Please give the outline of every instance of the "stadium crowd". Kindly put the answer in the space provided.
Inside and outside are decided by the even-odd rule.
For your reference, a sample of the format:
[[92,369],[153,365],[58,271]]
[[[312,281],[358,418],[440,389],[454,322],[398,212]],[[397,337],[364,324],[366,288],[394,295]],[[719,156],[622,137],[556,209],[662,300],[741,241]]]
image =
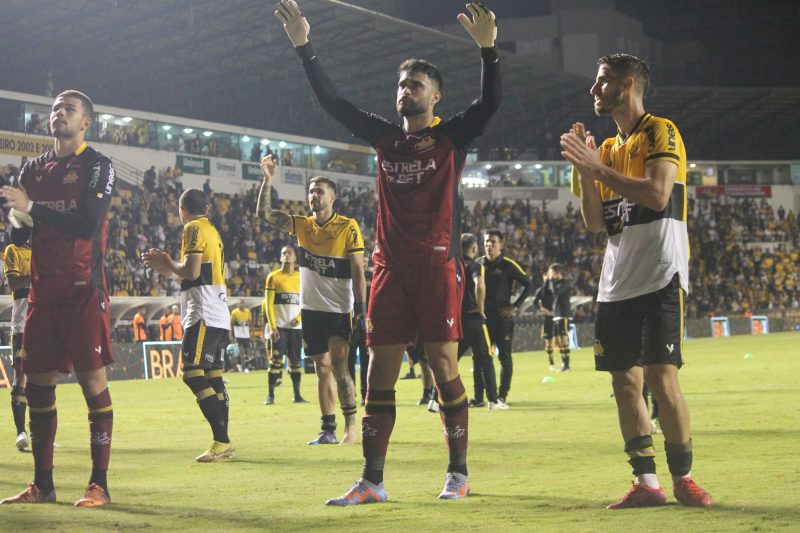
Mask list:
[[[800,285],[798,275],[800,229],[796,214],[781,208],[775,211],[765,199],[722,197],[689,199],[689,231],[691,242],[692,297],[687,300],[687,317],[700,317],[712,314],[739,313],[776,307],[800,308]],[[569,266],[576,296],[594,296],[603,259],[605,234],[590,234],[584,226],[579,210],[571,202],[563,213],[550,212],[544,203],[516,200],[512,202],[502,200],[462,207],[463,231],[478,234],[488,228],[498,228],[506,235],[505,253],[520,263],[538,287],[549,264],[557,262]],[[167,249],[175,257],[179,256],[181,226],[176,208],[181,182],[172,169],[163,169],[149,177],[141,187],[120,187],[110,212],[106,264],[111,294],[115,296],[178,296],[179,286],[176,281],[147,270],[140,259],[142,252],[152,247]],[[262,296],[266,275],[277,267],[281,246],[292,244],[292,239],[253,217],[258,191],[256,185],[243,194],[214,193],[209,186],[205,190],[212,200],[212,222],[219,230],[224,243],[230,296]],[[345,190],[338,195],[336,211],[359,220],[369,250],[374,237],[377,203],[372,192]],[[306,214],[306,204],[296,201],[281,201],[281,209],[298,214]],[[593,306],[583,305],[576,310],[575,322],[593,320]],[[6,169],[0,176],[0,185],[7,183],[14,169]]]

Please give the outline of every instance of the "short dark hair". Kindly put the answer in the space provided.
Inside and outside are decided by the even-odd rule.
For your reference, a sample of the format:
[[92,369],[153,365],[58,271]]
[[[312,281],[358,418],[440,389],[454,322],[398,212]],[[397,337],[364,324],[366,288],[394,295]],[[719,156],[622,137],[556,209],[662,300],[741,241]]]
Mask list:
[[57,95],[56,99],[70,97],[78,99],[81,101],[84,110],[84,114],[92,118],[94,113],[93,104],[90,98],[86,94],[82,92],[77,90],[72,89],[70,90],[66,90]]
[[200,189],[190,188],[184,191],[179,200],[179,206],[185,208],[191,215],[202,215],[206,213],[206,209],[208,204],[206,196]]
[[504,242],[504,236],[502,232],[498,229],[489,229],[484,232],[485,237],[488,237],[493,236],[497,237],[500,242]]
[[562,264],[556,263],[552,263],[548,268],[548,270],[552,270],[557,273],[562,275],[565,274],[565,270]]
[[617,76],[624,77],[630,76],[634,78],[638,86],[641,87],[641,94],[645,96],[649,87],[649,69],[646,63],[641,59],[633,55],[624,53],[617,53],[604,56],[598,59],[598,66],[607,65]]
[[310,185],[316,183],[321,183],[326,184],[336,195],[337,191],[337,187],[334,181],[328,178],[321,176],[313,176],[310,180]]
[[410,58],[403,61],[398,68],[398,75],[406,72],[410,74],[419,72],[425,74],[436,83],[439,91],[443,91],[443,78],[439,69],[427,60],[414,58]]
[[462,253],[466,254],[472,247],[472,246],[477,244],[478,238],[473,234],[469,233],[465,233],[461,235],[461,243]]

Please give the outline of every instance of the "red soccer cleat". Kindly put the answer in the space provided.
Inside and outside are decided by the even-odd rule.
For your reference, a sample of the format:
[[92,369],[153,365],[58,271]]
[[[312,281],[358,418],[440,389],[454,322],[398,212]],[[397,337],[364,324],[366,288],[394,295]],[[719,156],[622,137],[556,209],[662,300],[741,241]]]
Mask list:
[[632,487],[621,500],[607,506],[607,509],[618,509],[660,506],[666,505],[666,496],[663,488],[656,489],[634,482]]
[[685,506],[696,507],[710,507],[713,501],[711,495],[703,489],[690,477],[684,475],[680,480],[674,484],[673,493],[678,502]]
[[51,491],[49,495],[43,495],[37,486],[32,482],[30,482],[25,490],[17,495],[1,500],[0,504],[26,504],[49,503],[54,503],[56,500],[56,494],[55,490]]
[[83,497],[75,502],[74,506],[79,507],[93,507],[104,506],[110,503],[110,497],[105,489],[95,483],[91,483],[87,488]]

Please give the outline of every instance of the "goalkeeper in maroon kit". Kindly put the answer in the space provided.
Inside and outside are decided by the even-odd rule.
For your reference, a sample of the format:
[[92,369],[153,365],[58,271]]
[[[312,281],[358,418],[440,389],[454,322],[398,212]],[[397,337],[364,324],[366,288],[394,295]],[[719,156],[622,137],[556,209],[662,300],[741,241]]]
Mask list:
[[25,164],[13,186],[3,187],[0,193],[8,202],[14,233],[30,232],[32,256],[30,301],[23,341],[23,367],[27,380],[25,391],[29,407],[32,448],[35,470],[35,480],[19,495],[1,500],[2,504],[55,502],[56,496],[52,474],[54,440],[57,428],[56,385],[58,372],[74,372],[81,387],[88,409],[92,471],[88,487],[75,506],[102,506],[110,502],[106,478],[112,437],[113,413],[105,367],[113,362],[110,343],[109,301],[103,262],[106,247],[107,217],[115,182],[114,168],[110,160],[87,145],[83,140],[92,123],[93,107],[91,100],[82,92],[71,90],[58,95],[52,107],[50,125],[54,138],[54,148]]
[[328,500],[326,504],[342,506],[387,500],[383,480],[384,463],[396,413],[394,388],[402,365],[403,352],[419,331],[439,392],[440,414],[450,457],[444,488],[438,498],[451,499],[466,497],[469,492],[466,461],[468,432],[467,396],[457,367],[457,344],[462,335],[460,317],[463,282],[458,205],[458,186],[469,144],[481,134],[502,100],[497,52],[495,48],[496,26],[494,14],[480,3],[467,4],[469,15],[459,14],[458,19],[479,47],[483,65],[480,96],[464,111],[445,121],[434,115],[434,106],[440,101],[444,82],[438,68],[423,59],[409,59],[400,64],[395,103],[402,126],[360,109],[338,95],[333,83],[324,71],[308,39],[309,25],[294,0],[282,0],[275,15],[283,24],[301,60],[315,94],[323,108],[358,137],[368,141],[378,154],[377,186],[379,202],[373,261],[375,265],[367,322],[368,344],[371,353],[362,437],[365,462],[362,477],[342,497]]

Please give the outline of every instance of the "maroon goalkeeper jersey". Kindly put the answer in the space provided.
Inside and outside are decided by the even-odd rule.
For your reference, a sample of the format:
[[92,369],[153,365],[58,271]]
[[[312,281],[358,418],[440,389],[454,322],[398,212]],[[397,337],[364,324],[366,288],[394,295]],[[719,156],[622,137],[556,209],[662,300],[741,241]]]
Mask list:
[[427,128],[411,133],[405,133],[401,126],[376,115],[360,110],[337,94],[333,83],[323,70],[310,44],[297,48],[313,89],[322,107],[356,136],[370,143],[377,152],[379,170],[377,187],[379,200],[374,257],[375,264],[392,267],[407,265],[438,265],[461,255],[458,187],[469,144],[482,133],[489,120],[500,104],[501,88],[498,59],[494,48],[480,50],[483,60],[481,95],[464,111],[445,121],[436,118]]
[[23,167],[17,182],[35,203],[30,213],[34,223],[31,237],[32,259],[31,263],[32,295],[41,292],[56,294],[60,288],[83,286],[99,287],[107,294],[103,262],[106,246],[107,215],[115,182],[114,168],[110,160],[84,143],[72,155],[57,159],[53,149],[30,161]]

